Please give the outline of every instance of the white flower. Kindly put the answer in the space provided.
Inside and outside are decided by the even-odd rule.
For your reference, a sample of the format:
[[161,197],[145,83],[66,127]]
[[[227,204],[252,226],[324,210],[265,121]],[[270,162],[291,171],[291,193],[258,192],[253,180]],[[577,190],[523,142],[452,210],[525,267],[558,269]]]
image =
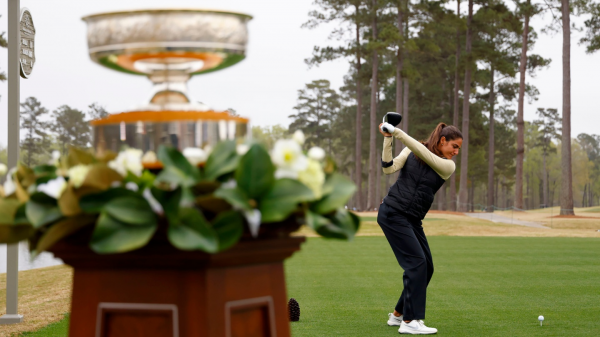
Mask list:
[[235,179],[231,179],[221,185],[221,187],[225,188],[226,189],[233,189],[237,187],[237,181]]
[[78,188],[82,185],[90,169],[90,167],[86,165],[76,165],[68,170],[69,181],[72,183],[73,187]]
[[314,194],[316,199],[320,199],[322,195],[322,187],[325,181],[325,175],[322,168],[321,164],[317,161],[313,159],[308,160],[309,163],[307,169],[299,173],[298,180],[304,184],[312,190]]
[[49,162],[50,165],[59,166],[59,162],[61,155],[60,151],[56,150],[54,150],[51,155],[51,159]]
[[236,150],[237,154],[241,156],[245,155],[249,149],[250,148],[249,145],[245,144],[239,144],[238,146],[237,144]]
[[325,155],[325,151],[321,148],[316,146],[311,148],[310,148],[307,155],[308,155],[309,158],[312,159],[319,161],[324,159],[326,154]]
[[154,151],[148,151],[143,155],[142,160],[141,158],[142,163],[154,163],[158,162],[158,160],[157,156]]
[[206,161],[208,157],[207,153],[202,149],[200,148],[192,148],[188,147],[183,150],[182,153],[187,160],[194,166],[196,166],[199,164],[206,162]]
[[142,155],[143,151],[136,149],[127,149],[127,150],[120,152],[116,158],[108,164],[110,168],[112,168],[123,176],[126,176],[128,171],[137,176],[141,175],[143,168],[141,160]]
[[143,197],[147,200],[154,212],[158,214],[162,214],[164,211],[161,205],[153,196],[150,189],[146,188],[142,193]]
[[12,180],[7,178],[3,186],[4,190],[4,194],[5,196],[9,196],[13,194],[16,190],[16,186]]
[[139,188],[139,186],[135,183],[130,181],[125,184],[125,188],[132,191],[137,192]]
[[37,186],[37,191],[42,192],[55,199],[59,199],[62,194],[67,186],[67,182],[62,176],[49,181],[47,183],[41,184]]
[[292,139],[300,145],[303,145],[305,141],[305,137],[304,133],[300,130],[298,130],[293,134]]
[[243,213],[245,218],[248,223],[251,234],[255,239],[258,235],[261,222],[261,214],[260,210],[256,209],[254,209],[250,211],[244,211]]
[[0,176],[2,176],[6,174],[8,169],[7,170],[7,166],[4,164],[0,163]]
[[300,145],[295,140],[278,140],[275,144],[272,154],[272,161],[278,168],[276,175],[285,176],[292,178],[297,178],[297,173],[306,169],[308,165],[308,160],[302,152]]

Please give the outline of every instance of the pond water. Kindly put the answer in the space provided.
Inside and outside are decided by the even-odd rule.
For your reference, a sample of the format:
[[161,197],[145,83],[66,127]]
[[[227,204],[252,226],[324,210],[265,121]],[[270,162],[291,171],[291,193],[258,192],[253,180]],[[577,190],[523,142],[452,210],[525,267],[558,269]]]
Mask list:
[[[31,256],[29,252],[27,242],[19,242],[19,270],[27,270],[46,267],[51,266],[63,264],[62,260],[54,258],[53,254],[45,252],[41,254],[32,260]],[[6,245],[4,244],[0,244],[0,273],[6,273],[7,256]]]

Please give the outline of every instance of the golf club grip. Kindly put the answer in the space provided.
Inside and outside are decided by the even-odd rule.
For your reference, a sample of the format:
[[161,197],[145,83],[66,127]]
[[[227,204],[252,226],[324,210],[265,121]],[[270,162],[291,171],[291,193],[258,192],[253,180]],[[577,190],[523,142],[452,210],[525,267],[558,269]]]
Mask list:
[[382,131],[386,133],[392,133],[392,130],[388,130],[385,126],[382,126]]

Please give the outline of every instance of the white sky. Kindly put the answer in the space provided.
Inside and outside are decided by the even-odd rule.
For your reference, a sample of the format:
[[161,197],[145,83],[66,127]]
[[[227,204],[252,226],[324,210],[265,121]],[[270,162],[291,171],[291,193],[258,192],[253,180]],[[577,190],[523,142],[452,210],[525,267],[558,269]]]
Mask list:
[[[294,113],[293,107],[296,103],[297,91],[310,81],[323,78],[331,81],[334,88],[340,88],[349,65],[342,60],[325,64],[318,68],[308,69],[303,60],[311,55],[313,46],[328,44],[327,37],[332,27],[310,30],[300,28],[312,6],[312,0],[212,0],[172,0],[168,1],[146,0],[104,0],[100,1],[48,0],[21,0],[21,6],[30,8],[36,28],[36,64],[30,79],[21,79],[21,101],[31,96],[36,97],[51,111],[64,104],[86,111],[89,104],[99,102],[111,112],[121,112],[148,101],[150,92],[150,81],[143,77],[124,74],[107,69],[92,62],[87,53],[86,26],[80,17],[94,13],[117,10],[176,7],[223,9],[244,12],[255,16],[249,24],[250,39],[246,59],[233,67],[210,74],[194,77],[189,83],[189,92],[193,98],[217,109],[235,108],[242,116],[250,118],[253,125],[289,124],[288,115]],[[577,44],[580,34],[575,33],[572,42],[572,134],[587,133],[600,133],[600,116],[596,99],[599,87],[597,78],[600,74],[600,54],[586,55],[583,47]],[[541,93],[539,101],[525,107],[525,120],[534,120],[536,107],[557,108],[561,111],[562,101],[561,35],[549,36],[539,33],[540,38],[533,51],[553,60],[550,68],[542,71],[530,82],[538,87]],[[7,83],[0,83],[0,144],[6,145]],[[6,31],[6,16],[7,0],[0,0],[0,31]],[[0,49],[0,69],[6,70],[6,49]],[[539,32],[544,20],[536,19],[531,23]]]

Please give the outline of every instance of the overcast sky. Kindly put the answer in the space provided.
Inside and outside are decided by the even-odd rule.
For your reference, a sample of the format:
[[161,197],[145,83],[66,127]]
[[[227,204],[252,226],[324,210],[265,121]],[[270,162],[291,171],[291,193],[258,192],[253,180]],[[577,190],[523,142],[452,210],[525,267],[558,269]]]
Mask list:
[[[234,108],[243,116],[250,118],[253,125],[289,124],[288,115],[293,114],[298,90],[314,79],[329,79],[334,88],[340,88],[349,63],[340,60],[309,70],[303,60],[311,55],[313,45],[326,45],[328,33],[332,27],[310,30],[300,28],[312,6],[312,0],[212,0],[171,0],[167,1],[145,0],[104,0],[100,1],[48,0],[21,0],[21,6],[30,8],[36,29],[36,64],[30,79],[21,80],[21,101],[31,96],[37,97],[47,109],[53,110],[64,104],[86,111],[89,104],[97,102],[103,105],[111,112],[121,112],[148,101],[151,87],[150,81],[143,77],[124,74],[107,69],[92,62],[87,54],[86,25],[80,18],[88,14],[118,10],[175,7],[221,9],[245,12],[255,17],[249,24],[249,42],[246,60],[225,70],[195,77],[188,83],[191,97],[216,109]],[[576,33],[572,43],[572,136],[583,132],[600,134],[600,115],[598,108],[600,65],[600,54],[586,55],[583,47],[576,43],[580,38]],[[536,78],[528,80],[540,90],[540,100],[525,106],[525,120],[533,120],[537,107],[562,109],[562,74],[561,61],[562,35],[549,36],[541,34],[533,52],[552,59],[551,67],[540,72]],[[0,144],[6,144],[7,83],[0,83]],[[6,0],[0,0],[0,31],[6,31]],[[0,69],[6,70],[7,51],[3,48],[0,52]],[[536,19],[531,23],[539,32],[544,20]]]

